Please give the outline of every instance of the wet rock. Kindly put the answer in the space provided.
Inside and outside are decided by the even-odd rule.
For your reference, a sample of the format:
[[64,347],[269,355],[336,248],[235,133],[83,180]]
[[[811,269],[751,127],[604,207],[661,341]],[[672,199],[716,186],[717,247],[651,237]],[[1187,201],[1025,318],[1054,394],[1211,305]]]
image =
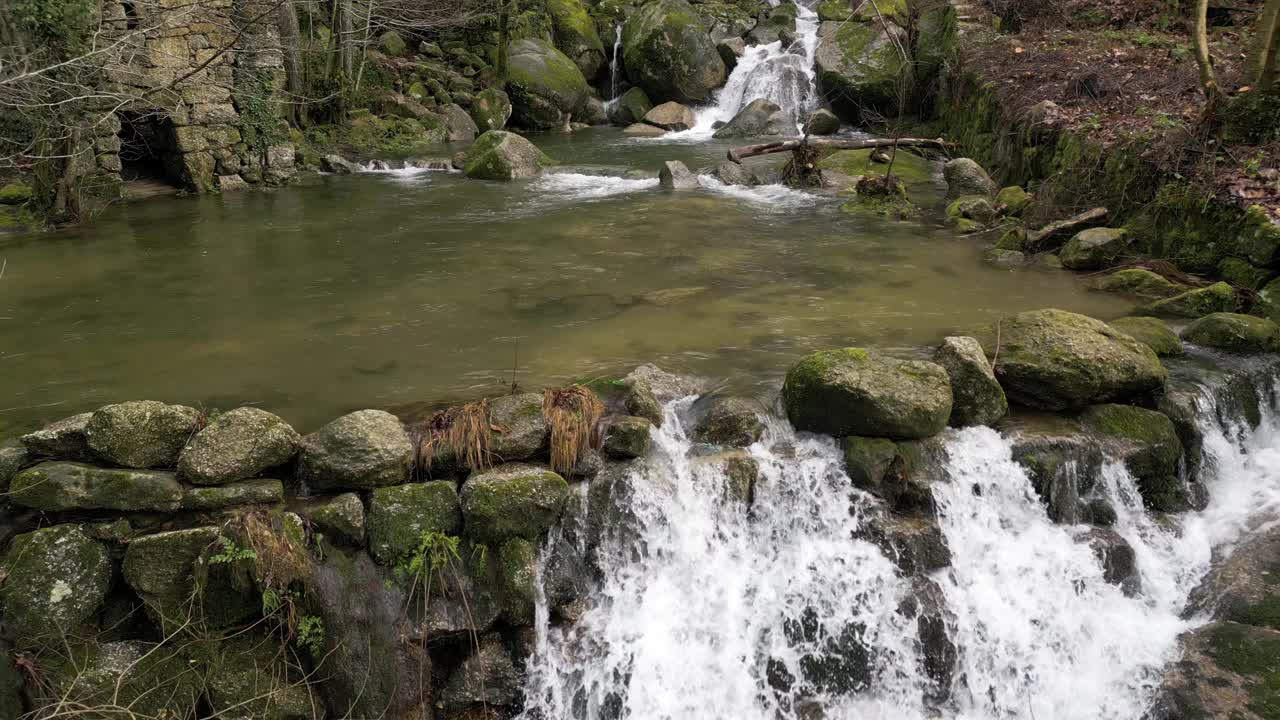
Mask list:
[[713,133],[716,139],[726,139],[781,135],[794,133],[794,125],[778,104],[762,99],[757,99],[747,104],[724,126]]
[[872,115],[895,116],[905,73],[909,72],[908,64],[897,48],[909,44],[905,31],[892,24],[885,27],[878,23],[838,22],[822,22],[819,27],[819,40],[815,60],[820,92],[842,118],[862,124]]
[[1035,491],[1045,506],[1051,521],[1068,524],[1088,521],[1092,514],[1084,497],[1092,491],[1101,472],[1103,455],[1097,441],[1087,433],[1077,420],[1047,415],[1024,415],[1010,417],[1001,423],[1000,430],[1011,438],[1012,459],[1024,467]]
[[853,486],[865,490],[882,498],[892,494],[886,484],[886,479],[890,469],[898,455],[896,443],[889,439],[851,436],[843,439],[846,472],[852,481]]
[[885,513],[878,517],[871,519],[855,535],[873,543],[907,575],[927,574],[949,566],[951,562],[950,552],[942,532],[934,518],[919,514]]
[[840,131],[841,124],[840,120],[834,113],[824,108],[820,108],[809,115],[804,124],[804,129],[808,134],[822,136],[833,135]]
[[535,538],[557,521],[568,497],[568,485],[563,477],[542,466],[513,463],[482,472],[473,473],[462,486],[461,502],[466,534],[475,541],[497,546],[504,540],[511,537]]
[[1280,326],[1271,320],[1232,313],[1221,312],[1208,315],[1193,322],[1182,331],[1182,339],[1200,346],[1242,354],[1271,353],[1280,352]]
[[609,124],[608,110],[604,101],[596,97],[592,96],[587,99],[577,117],[587,126],[601,126]]
[[753,502],[755,485],[759,477],[759,464],[749,453],[739,450],[735,450],[699,456],[693,460],[694,467],[711,471],[709,476],[723,480],[722,492],[724,501],[749,506]]
[[969,158],[957,158],[946,163],[943,168],[944,177],[947,183],[947,198],[957,198],[969,195],[987,197],[995,196],[999,188],[982,167],[975,161]]
[[1136,555],[1131,545],[1114,530],[1103,528],[1095,528],[1086,533],[1085,540],[1102,565],[1105,581],[1121,588],[1126,596],[1136,597],[1141,591],[1141,578],[1138,571]]
[[1090,407],[1081,417],[1083,426],[1110,446],[1136,480],[1145,503],[1153,509],[1172,512],[1186,509],[1190,506],[1186,496],[1186,486],[1179,476],[1178,469],[1183,450],[1176,430],[1171,420],[1162,413],[1132,406],[1110,404]]
[[[1024,312],[999,322],[1000,351],[994,371],[1010,402],[1047,410],[1061,410],[1101,402],[1126,399],[1161,388],[1167,379],[1167,372],[1151,348],[1093,318],[1054,309]],[[996,326],[988,326],[975,334],[988,357],[995,357]]]
[[996,267],[1007,269],[1019,267],[1024,265],[1028,262],[1026,256],[1023,252],[996,248],[988,248],[984,253],[983,258],[986,263]]
[[624,397],[623,406],[628,414],[646,419],[656,427],[661,427],[664,421],[663,409],[656,396],[650,383],[645,378],[637,378],[627,381],[629,385]]
[[0,493],[7,493],[12,479],[19,471],[34,461],[34,457],[20,441],[10,441],[0,444]]
[[734,36],[719,41],[716,46],[717,51],[725,65],[727,73],[731,73],[736,66],[739,59],[745,53],[746,43],[741,37]]
[[467,111],[455,103],[449,103],[442,108],[444,124],[448,134],[447,139],[451,142],[471,142],[476,138],[479,131],[477,125]]
[[931,702],[942,703],[948,698],[960,653],[946,630],[954,617],[947,606],[945,595],[940,586],[932,578],[916,577],[912,580],[912,589],[910,595],[904,599],[899,609],[900,614],[916,619],[916,641],[924,673],[930,682],[925,695]]
[[537,591],[536,574],[537,550],[533,543],[523,538],[514,538],[507,541],[499,548],[498,561],[500,576],[502,602],[501,617],[513,626],[529,625],[533,623]]
[[1151,271],[1141,268],[1129,268],[1105,275],[1092,282],[1093,289],[1126,294],[1139,297],[1159,299],[1173,296],[1185,291],[1185,287],[1174,283]]
[[731,447],[746,447],[760,440],[764,433],[765,425],[762,416],[765,412],[757,404],[741,398],[721,396],[704,396],[694,403],[691,411],[697,418],[693,428],[692,437],[695,441]]
[[493,130],[482,134],[467,151],[464,173],[471,178],[493,180],[508,180],[535,177],[541,174],[543,168],[552,161],[527,139],[510,132]]
[[681,103],[701,103],[707,101],[726,78],[725,65],[697,12],[684,0],[659,0],[645,4],[631,14],[625,23],[622,41],[623,62],[630,82],[643,89],[651,98],[670,98]]
[[675,375],[653,365],[646,364],[636,368],[622,379],[627,382],[634,382],[641,379],[647,382],[655,397],[660,402],[665,402],[702,393],[705,389],[707,384],[704,379],[688,376]]
[[812,353],[789,370],[783,389],[783,400],[788,417],[797,429],[837,436],[856,435],[910,439],[928,437],[944,430],[952,408],[951,386],[946,371],[935,363],[900,360],[857,348]]
[[354,493],[345,493],[335,496],[309,499],[298,508],[299,514],[315,527],[331,542],[338,542],[357,547],[364,545],[366,525],[366,515],[364,506],[359,496]]
[[930,483],[944,479],[945,447],[934,439],[897,443],[883,439],[852,436],[844,439],[844,453],[847,473],[854,487],[867,491],[884,501],[889,508],[904,512],[924,511],[933,512],[933,503]]
[[624,128],[623,134],[632,137],[659,137],[665,135],[667,131],[657,127],[643,123],[634,123]]
[[283,484],[280,480],[261,478],[241,481],[213,487],[196,487],[186,489],[181,502],[182,510],[213,510],[240,505],[257,504],[271,504],[283,502],[284,498]]
[[1107,323],[1112,327],[1136,339],[1149,347],[1160,357],[1179,356],[1184,353],[1183,345],[1177,334],[1172,331],[1165,322],[1157,318],[1141,316],[1131,316],[1117,319]]
[[320,157],[320,167],[322,171],[338,175],[347,175],[357,173],[361,171],[360,166],[353,162],[347,160],[336,154],[329,154]]
[[696,123],[696,115],[692,109],[677,102],[669,101],[652,108],[642,118],[643,122],[670,131],[683,131],[692,128]]
[[260,611],[260,598],[248,582],[240,582],[233,576],[237,569],[234,562],[214,563],[209,559],[225,548],[220,542],[221,534],[216,527],[200,527],[159,533],[136,538],[128,544],[122,567],[124,579],[144,602],[150,615],[169,633],[193,621],[202,620],[210,627],[226,627],[251,617]]
[[1104,208],[1094,208],[1067,219],[1053,222],[1029,234],[1023,250],[1033,252],[1045,252],[1057,249],[1078,232],[1088,228],[1101,226],[1105,223],[1109,214],[1108,210]]
[[489,402],[492,431],[490,451],[498,463],[530,460],[546,450],[549,432],[543,412],[543,396],[538,393],[526,393],[497,398]]
[[514,42],[509,49],[508,76],[505,88],[513,107],[511,122],[519,127],[534,129],[558,129],[564,125],[564,115],[577,113],[590,95],[590,88],[581,71],[571,59],[546,40],[531,37]]
[[556,46],[564,52],[577,66],[585,78],[594,79],[607,64],[604,46],[599,35],[595,24],[581,0],[552,0],[546,4],[546,11],[550,17]]
[[441,702],[446,711],[455,711],[476,704],[503,706],[512,704],[519,698],[521,681],[510,655],[499,636],[491,634],[481,639],[478,648],[449,678],[441,692]]
[[50,512],[73,510],[167,511],[179,510],[184,493],[173,472],[102,468],[76,463],[56,461],[43,463],[19,472],[11,482],[9,499],[13,504]]
[[424,534],[457,535],[463,523],[457,491],[453,482],[447,480],[402,485],[375,489],[370,494],[369,506],[366,520],[369,552],[380,564],[389,565],[414,552]]
[[756,26],[749,31],[746,36],[747,45],[763,45],[794,37],[796,30],[796,14],[791,8],[780,4],[757,22]]
[[1219,282],[1207,287],[1191,290],[1147,305],[1138,310],[1139,314],[1165,317],[1198,318],[1215,313],[1232,313],[1239,309],[1234,289],[1227,283]]
[[54,422],[38,430],[21,437],[21,441],[31,455],[39,457],[88,462],[93,460],[93,454],[88,445],[85,430],[93,413],[83,413]]
[[946,210],[947,217],[954,224],[963,229],[967,226],[961,220],[969,220],[980,225],[984,225],[993,221],[997,216],[995,207],[987,197],[976,195],[963,195],[950,203]]
[[631,87],[615,100],[610,109],[610,121],[617,125],[626,126],[643,122],[645,116],[654,108],[649,98],[640,87]]
[[1091,228],[1078,233],[1069,240],[1060,252],[1060,259],[1066,268],[1079,271],[1093,271],[1102,269],[1114,264],[1127,248],[1128,242],[1128,233],[1125,229],[1105,228]]
[[1209,718],[1229,718],[1245,720],[1259,720],[1275,716],[1270,710],[1280,699],[1280,694],[1275,689],[1279,680],[1274,658],[1280,657],[1280,630],[1228,622],[1216,622],[1181,635],[1182,660],[1169,667],[1159,694],[1144,720],[1199,720]]
[[996,378],[978,340],[968,337],[947,337],[934,354],[934,361],[945,369],[950,379],[953,396],[953,404],[949,423],[954,426],[991,425],[1008,413],[1008,405],[1004,392]]
[[242,407],[221,414],[191,438],[178,457],[178,475],[182,479],[197,485],[219,485],[253,477],[265,470],[289,462],[300,449],[301,441],[299,434],[282,419],[274,414],[253,407]]
[[630,416],[623,416],[610,419],[604,435],[603,450],[609,458],[626,460],[644,456],[648,451],[650,444],[650,434],[651,424],[647,419]]
[[512,113],[512,106],[509,96],[500,88],[488,88],[477,93],[470,107],[470,115],[478,133],[482,133],[492,130],[501,130],[505,128],[506,124]]
[[1210,571],[1190,596],[1185,615],[1208,615],[1214,618],[1249,625],[1258,625],[1280,630],[1280,527],[1275,527],[1249,537],[1227,555],[1219,550]]
[[666,190],[692,190],[700,187],[696,176],[682,163],[678,161],[666,161],[660,170],[659,175],[660,187]]
[[3,619],[5,635],[23,642],[56,642],[93,616],[104,601],[113,576],[113,567],[105,546],[89,537],[79,525],[66,524],[44,528],[14,537],[0,563],[7,573],[0,587],[0,615]]
[[395,416],[381,410],[361,410],[342,416],[304,438],[298,466],[298,476],[314,490],[368,489],[404,483],[408,478],[413,456],[413,446],[401,423]]
[[741,164],[726,160],[718,164],[714,172],[715,177],[727,185],[736,185],[749,186],[753,184],[753,179],[751,175]]
[[106,406],[94,412],[85,427],[85,436],[89,446],[98,457],[120,466],[135,468],[174,467],[183,447],[199,429],[200,413],[193,408],[152,401],[135,401]]
[[254,720],[311,720],[318,717],[321,709],[312,706],[311,690],[301,678],[302,671],[286,662],[286,655],[282,653],[279,640],[264,633],[236,633],[216,642],[208,642],[204,680],[210,707],[218,718]]
[[1003,214],[1017,217],[1021,216],[1034,200],[1034,196],[1029,193],[1019,186],[1014,185],[1003,188],[997,193],[995,201]]
[[84,708],[126,708],[133,717],[158,718],[185,718],[197,715],[202,694],[202,673],[193,671],[190,656],[176,643],[159,645],[135,640],[72,645],[62,657],[52,658],[44,673],[47,690],[55,701]]

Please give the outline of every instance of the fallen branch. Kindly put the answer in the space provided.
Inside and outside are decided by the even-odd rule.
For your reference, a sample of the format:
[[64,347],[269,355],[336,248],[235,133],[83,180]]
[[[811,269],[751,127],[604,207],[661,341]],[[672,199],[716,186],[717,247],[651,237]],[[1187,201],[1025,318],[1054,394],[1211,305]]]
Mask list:
[[827,148],[852,150],[891,147],[924,147],[945,150],[949,145],[942,139],[899,138],[895,139],[816,139],[810,138],[806,140],[798,139],[777,141],[733,148],[728,151],[728,159],[734,162],[750,157],[767,154],[792,151],[804,145]]

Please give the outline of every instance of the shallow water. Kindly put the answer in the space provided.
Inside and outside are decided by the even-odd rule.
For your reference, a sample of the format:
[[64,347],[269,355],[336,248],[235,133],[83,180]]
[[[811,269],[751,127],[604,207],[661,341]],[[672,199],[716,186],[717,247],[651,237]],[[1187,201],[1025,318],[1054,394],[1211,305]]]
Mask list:
[[522,388],[626,370],[642,362],[727,379],[746,391],[774,383],[798,356],[811,349],[849,344],[907,347],[1012,311],[1055,305],[1109,319],[1129,308],[1117,298],[1088,292],[1072,274],[997,270],[981,263],[979,243],[927,222],[892,222],[850,218],[839,211],[839,197],[774,188],[718,188],[678,194],[660,192],[654,179],[622,179],[629,170],[655,171],[664,159],[681,159],[697,170],[723,159],[728,144],[639,141],[602,129],[534,138],[561,166],[538,180],[508,184],[470,181],[455,172],[377,173],[325,178],[273,192],[158,199],[119,206],[88,226],[43,235],[0,239],[6,269],[0,284],[0,428],[19,428],[110,402],[144,397],[212,406],[253,403],[280,413],[306,431],[348,409],[461,399],[503,391],[515,376]]

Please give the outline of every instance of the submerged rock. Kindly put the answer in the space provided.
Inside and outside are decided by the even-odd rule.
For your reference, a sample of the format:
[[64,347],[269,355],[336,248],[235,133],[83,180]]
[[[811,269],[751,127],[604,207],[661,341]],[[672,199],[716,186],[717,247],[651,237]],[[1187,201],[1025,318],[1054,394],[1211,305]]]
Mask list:
[[49,424],[41,429],[25,435],[21,437],[21,441],[31,455],[56,459],[88,462],[93,460],[93,453],[88,444],[86,433],[86,428],[93,413],[82,413]]
[[900,360],[857,348],[817,352],[804,358],[788,372],[782,393],[787,415],[797,429],[837,436],[856,435],[909,439],[929,437],[945,429],[952,407],[952,391],[946,371],[935,363]]
[[3,618],[5,634],[24,643],[39,642],[57,643],[79,625],[92,618],[105,599],[113,574],[113,567],[105,546],[89,537],[79,525],[65,524],[41,529],[14,537],[0,563],[5,570],[4,582],[0,586],[0,618]]
[[497,130],[484,132],[467,151],[464,172],[468,177],[477,179],[506,180],[534,177],[540,175],[544,166],[551,164],[551,160],[527,139],[513,133]]
[[975,161],[969,158],[957,158],[946,163],[943,168],[944,177],[947,183],[947,198],[957,198],[969,195],[980,196],[989,198],[995,196],[999,188],[982,167]]
[[659,137],[665,135],[667,131],[657,127],[641,122],[637,122],[628,126],[622,131],[624,135],[635,137]]
[[179,510],[185,492],[172,472],[160,471],[103,468],[76,463],[56,461],[43,463],[19,472],[11,482],[9,499],[16,505],[52,512],[75,510],[167,511]]
[[1242,354],[1280,352],[1280,326],[1271,320],[1226,312],[1219,312],[1200,318],[1186,327],[1182,333],[1182,338],[1197,345]]
[[375,489],[371,492],[366,522],[369,552],[381,564],[390,565],[416,551],[424,534],[456,535],[463,525],[457,490],[452,481],[431,481]]
[[692,128],[696,122],[696,114],[688,107],[677,102],[669,101],[654,107],[645,114],[642,119],[644,123],[669,131],[683,131]]
[[950,424],[958,427],[993,424],[1008,412],[1008,401],[977,340],[969,337],[947,337],[935,353],[934,361],[946,370],[951,382],[953,401]]
[[368,489],[404,483],[408,478],[413,456],[413,446],[401,423],[395,416],[381,410],[360,410],[338,418],[303,439],[297,475],[314,490]]
[[321,157],[319,163],[322,171],[338,175],[348,175],[357,173],[361,170],[360,166],[336,154],[329,154]]
[[196,485],[219,485],[252,477],[269,468],[281,465],[291,460],[301,447],[301,436],[281,418],[271,413],[253,407],[241,407],[219,415],[202,430],[194,435],[182,450],[177,463],[179,477]]
[[580,69],[572,60],[550,43],[538,38],[528,37],[510,45],[506,89],[513,107],[511,120],[516,126],[532,129],[557,129],[563,126],[565,114],[577,113],[590,95],[590,88]]
[[697,12],[685,0],[652,0],[630,14],[624,26],[622,42],[623,62],[629,80],[653,98],[670,98],[681,103],[701,103],[709,99],[713,91],[724,82],[726,74],[724,63]]
[[462,486],[461,502],[466,534],[475,541],[497,546],[504,540],[513,537],[535,538],[557,521],[568,497],[568,485],[564,478],[542,466],[514,463],[472,474]]
[[757,99],[742,108],[729,122],[714,133],[714,138],[721,139],[742,138],[764,136],[774,136],[794,133],[794,124],[778,105],[765,99]]
[[697,177],[682,163],[678,161],[665,161],[659,173],[659,182],[661,187],[666,190],[687,190],[696,189],[700,186]]
[[736,185],[749,186],[754,184],[754,180],[751,174],[740,164],[729,160],[725,160],[718,164],[714,172],[715,177],[723,183],[727,185]]
[[759,463],[748,453],[740,449],[697,456],[693,461],[694,467],[713,471],[712,477],[723,478],[722,501],[748,506],[753,502],[756,482],[759,478]]
[[89,446],[98,457],[120,466],[135,468],[170,467],[174,466],[183,447],[200,428],[200,413],[195,408],[152,401],[135,401],[105,406],[93,413],[84,430]]
[[1124,405],[1108,404],[1091,407],[1081,417],[1084,427],[1108,443],[1137,481],[1139,490],[1148,506],[1160,511],[1179,511],[1189,508],[1186,485],[1179,476],[1179,464],[1184,450],[1172,420],[1163,414],[1152,410]]
[[1149,347],[1159,356],[1179,356],[1183,354],[1184,350],[1180,339],[1165,322],[1157,318],[1142,316],[1132,316],[1117,319],[1107,323],[1112,327],[1133,337]]
[[1169,298],[1157,301],[1145,306],[1139,310],[1139,314],[1168,317],[1197,318],[1214,313],[1231,313],[1237,311],[1238,305],[1234,289],[1227,282],[1219,282],[1207,287],[1187,291]]
[[883,513],[867,522],[864,528],[860,528],[856,536],[865,539],[879,547],[886,556],[897,565],[904,575],[925,575],[950,566],[951,556],[944,536],[936,520],[931,517],[918,514]]

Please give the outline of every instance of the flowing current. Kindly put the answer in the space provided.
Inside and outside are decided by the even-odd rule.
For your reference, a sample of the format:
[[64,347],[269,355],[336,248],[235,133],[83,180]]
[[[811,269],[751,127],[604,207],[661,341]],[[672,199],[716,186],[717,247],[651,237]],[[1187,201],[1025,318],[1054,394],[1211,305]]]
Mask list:
[[[1151,701],[1165,666],[1177,658],[1177,636],[1197,623],[1179,618],[1189,593],[1208,570],[1212,549],[1230,547],[1260,518],[1280,517],[1280,415],[1267,406],[1256,430],[1218,420],[1208,393],[1202,399],[1208,509],[1159,523],[1143,509],[1132,478],[1117,462],[1105,465],[1100,485],[1117,510],[1116,530],[1136,550],[1141,589],[1131,595],[1104,580],[1102,566],[1082,537],[1090,528],[1052,523],[1006,438],[985,427],[950,432],[945,439],[947,480],[932,485],[939,522],[952,562],[926,582],[946,609],[931,635],[927,604],[931,591],[903,573],[873,544],[860,538],[879,510],[878,501],[851,488],[835,441],[794,432],[779,422],[748,452],[761,468],[751,509],[730,501],[731,476],[687,438],[681,421],[693,399],[671,402],[648,458],[624,475],[597,478],[581,496],[575,524],[548,540],[540,561],[536,652],[528,659],[525,718],[631,718],[655,720],[816,718],[1139,719]],[[590,537],[601,576],[574,622],[552,618],[548,594],[559,548],[585,549]],[[941,631],[954,651],[940,654],[934,643]],[[602,502],[596,483],[608,483],[612,493]]]

